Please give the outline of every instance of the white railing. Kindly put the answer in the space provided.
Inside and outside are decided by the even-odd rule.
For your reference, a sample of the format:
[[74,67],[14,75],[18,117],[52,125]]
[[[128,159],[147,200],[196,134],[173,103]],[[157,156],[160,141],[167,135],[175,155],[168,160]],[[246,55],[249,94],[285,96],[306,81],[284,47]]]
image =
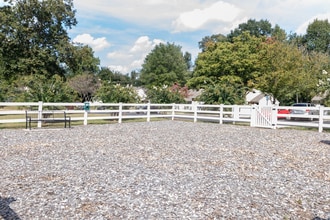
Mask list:
[[[90,110],[85,110],[85,103],[54,103],[32,102],[17,102],[13,103],[5,102],[0,102],[0,124],[19,123],[26,123],[25,114],[27,110],[32,114],[39,118],[43,117],[43,113],[50,112],[56,113],[65,111],[71,118],[72,122],[77,121],[81,121],[83,125],[89,124],[89,122],[97,120],[116,120],[121,124],[123,120],[134,119],[142,119],[148,122],[153,119],[160,118],[172,120],[178,119],[183,120],[192,120],[193,122],[202,121],[208,121],[220,123],[244,123],[254,127],[266,127],[275,128],[291,126],[313,127],[318,128],[319,132],[322,132],[324,128],[330,128],[330,109],[322,106],[306,108],[287,106],[273,106],[266,109],[261,109],[261,107],[248,105],[215,105],[193,104],[177,104],[129,103],[88,103]],[[292,110],[307,110],[308,114],[291,114]],[[42,124],[40,121],[37,126],[42,128]]]

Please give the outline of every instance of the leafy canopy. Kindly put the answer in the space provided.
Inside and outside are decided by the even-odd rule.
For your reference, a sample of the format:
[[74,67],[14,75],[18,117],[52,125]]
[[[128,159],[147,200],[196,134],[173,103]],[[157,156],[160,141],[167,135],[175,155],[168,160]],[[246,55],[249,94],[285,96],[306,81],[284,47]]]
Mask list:
[[330,53],[330,24],[328,20],[319,20],[315,19],[313,23],[309,24],[309,25],[306,32],[307,32],[303,39],[304,44],[305,44],[308,51],[313,51],[325,53]]
[[181,51],[181,47],[171,43],[163,44],[161,43],[154,48],[146,57],[141,71],[140,78],[142,85],[149,87],[157,86],[170,85],[177,83],[181,85],[185,84],[188,73],[189,64],[187,62],[190,56],[187,54],[183,55]]
[[14,5],[13,1],[5,1],[9,4],[0,8],[0,50],[1,56],[4,62],[4,69],[3,74],[8,81],[16,78],[20,75],[42,74],[49,77],[55,74],[65,76],[65,68],[67,53],[67,49],[70,45],[67,29],[70,29],[77,24],[73,7],[73,0],[46,0],[42,1],[34,0],[16,0]]

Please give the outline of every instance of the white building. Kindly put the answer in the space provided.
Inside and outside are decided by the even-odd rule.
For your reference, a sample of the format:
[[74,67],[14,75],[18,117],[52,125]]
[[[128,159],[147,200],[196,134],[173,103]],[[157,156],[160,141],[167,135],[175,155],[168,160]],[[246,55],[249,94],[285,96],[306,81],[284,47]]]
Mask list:
[[[247,93],[246,98],[246,103],[249,104],[256,104],[262,106],[274,105],[273,104],[273,100],[274,98],[272,96],[265,94],[259,90],[255,89],[253,89],[253,90]],[[275,100],[275,105],[279,105],[279,101],[277,100]]]

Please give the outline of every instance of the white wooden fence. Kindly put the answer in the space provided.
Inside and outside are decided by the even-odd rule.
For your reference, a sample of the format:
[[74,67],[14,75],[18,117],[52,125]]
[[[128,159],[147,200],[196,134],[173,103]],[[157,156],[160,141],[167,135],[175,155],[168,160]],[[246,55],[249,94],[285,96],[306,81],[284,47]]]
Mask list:
[[[142,104],[130,103],[89,103],[90,110],[84,110],[85,103],[54,103],[32,102],[23,103],[15,102],[0,102],[0,124],[19,123],[26,123],[25,113],[28,109],[29,114],[34,114],[39,118],[43,117],[43,113],[51,112],[55,113],[65,111],[71,118],[71,122],[80,121],[86,126],[90,121],[101,120],[116,120],[121,124],[123,120],[134,119],[142,119],[148,122],[156,118],[160,118],[172,120],[178,119],[183,120],[192,120],[193,122],[202,121],[207,121],[219,123],[243,123],[255,127],[262,127],[275,129],[280,127],[297,126],[318,128],[318,132],[322,132],[324,128],[330,129],[330,116],[326,113],[330,113],[330,109],[322,106],[316,107],[311,107],[307,110],[313,112],[313,114],[301,115],[296,115],[290,114],[290,110],[299,109],[305,109],[300,107],[284,106],[275,106],[237,105],[215,105],[193,104],[158,104],[146,103]],[[42,127],[42,123],[39,121],[37,127]]]

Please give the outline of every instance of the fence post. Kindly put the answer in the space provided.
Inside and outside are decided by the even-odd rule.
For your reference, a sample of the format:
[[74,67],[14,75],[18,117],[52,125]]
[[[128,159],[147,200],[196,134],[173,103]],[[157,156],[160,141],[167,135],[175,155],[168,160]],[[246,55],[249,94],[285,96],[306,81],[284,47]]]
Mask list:
[[274,104],[272,107],[271,115],[271,119],[272,129],[276,129],[277,125],[277,108]]
[[172,122],[174,120],[175,116],[175,103],[173,103],[172,106]]
[[[42,119],[43,104],[42,100],[41,102],[40,100],[38,103],[38,120]],[[38,128],[41,128],[42,126],[42,121],[38,121]]]
[[318,131],[321,132],[323,131],[323,122],[324,118],[323,120],[324,114],[324,106],[321,106],[320,104],[319,109],[319,120]]
[[194,122],[197,122],[197,102],[193,104],[191,105],[193,105],[194,117]]
[[118,122],[118,123],[122,123],[122,117],[123,103],[120,102],[119,105]]
[[252,106],[251,107],[251,114],[250,121],[251,119],[250,124],[251,127],[255,127],[256,115],[256,106],[254,105]]
[[87,125],[88,123],[88,111],[85,110],[84,113],[84,125]]
[[150,122],[150,114],[151,106],[150,102],[148,102],[147,109],[147,122]]
[[239,120],[240,107],[236,105],[234,105],[233,108],[234,116],[233,117],[234,119],[233,123],[234,125],[236,121],[240,121]]
[[220,111],[219,118],[219,123],[222,124],[223,124],[223,104],[220,104],[219,111]]

